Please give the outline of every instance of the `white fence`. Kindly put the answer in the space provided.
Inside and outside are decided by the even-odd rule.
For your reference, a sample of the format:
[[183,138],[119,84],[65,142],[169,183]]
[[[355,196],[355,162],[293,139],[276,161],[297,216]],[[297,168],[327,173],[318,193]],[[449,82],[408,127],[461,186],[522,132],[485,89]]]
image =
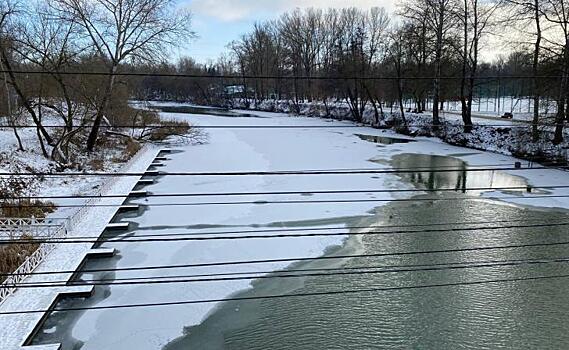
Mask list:
[[[16,291],[17,285],[27,278],[39,265],[45,258],[55,247],[56,243],[44,243],[31,255],[30,255],[20,267],[0,285],[0,305],[9,296]],[[56,225],[49,224],[45,225],[38,224],[34,219],[27,221],[24,219],[1,219],[2,224],[20,222],[25,224],[17,228],[18,232],[15,237],[20,237],[23,235],[40,230],[43,233],[41,237],[44,239],[55,239],[65,237],[68,232],[64,224]],[[11,231],[16,232],[16,228]]]
[[[72,215],[71,215],[67,221],[69,230],[73,229],[78,223],[82,221],[86,214],[93,205],[101,204],[101,198],[93,197],[86,201],[82,207]],[[155,147],[147,143],[142,149],[125,164],[121,168],[120,172],[125,173],[129,172],[133,166],[142,156],[146,154],[149,149]],[[112,177],[110,178],[105,178],[105,182],[92,196],[100,196],[108,192],[122,177]]]
[[[94,197],[86,201],[82,207],[61,224],[54,224],[49,220],[27,219],[0,219],[0,236],[15,237],[19,238],[28,233],[37,239],[38,237],[52,239],[62,238],[66,236],[68,231],[76,227],[82,220],[90,209],[101,202],[102,198]],[[4,302],[7,297],[14,293],[17,289],[17,285],[26,279],[41,263],[55,247],[56,243],[43,243],[19,268],[0,285],[0,305]],[[134,164],[154,146],[147,144],[121,168],[121,172],[128,172],[132,169]],[[104,184],[98,189],[94,196],[102,196],[111,190],[121,179],[120,176],[105,180]]]
[[52,220],[40,219],[30,218],[32,219],[20,218],[0,218],[0,238],[3,239],[9,238],[10,239],[19,238],[25,235],[33,236],[35,238],[50,237],[61,227],[61,223],[57,224]]

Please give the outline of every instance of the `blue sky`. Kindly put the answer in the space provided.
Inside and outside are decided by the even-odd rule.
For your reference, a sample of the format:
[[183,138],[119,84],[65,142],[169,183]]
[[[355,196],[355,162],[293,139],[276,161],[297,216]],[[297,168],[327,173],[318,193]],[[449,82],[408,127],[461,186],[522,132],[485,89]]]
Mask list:
[[205,62],[209,59],[215,60],[225,50],[228,43],[239,38],[242,34],[250,30],[255,22],[277,17],[284,12],[298,7],[302,8],[313,7],[322,8],[337,7],[335,8],[354,6],[362,8],[369,8],[375,6],[382,6],[391,12],[395,7],[395,0],[179,0],[180,5],[189,8],[193,14],[193,28],[199,37],[187,45],[185,54],[195,58],[199,62]]

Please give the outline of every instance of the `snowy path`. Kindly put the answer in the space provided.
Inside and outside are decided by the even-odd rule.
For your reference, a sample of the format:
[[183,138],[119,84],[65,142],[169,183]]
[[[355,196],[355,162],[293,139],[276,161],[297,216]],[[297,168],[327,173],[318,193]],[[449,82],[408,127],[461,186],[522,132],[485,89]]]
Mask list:
[[[125,197],[105,198],[100,198],[97,205],[107,205],[111,207],[91,207],[85,212],[80,221],[69,230],[68,237],[96,236],[100,235],[116,213],[117,205],[121,205],[134,187],[139,179],[138,177],[121,177],[103,194],[114,194],[125,195]],[[88,293],[91,288],[81,287],[63,287],[61,288],[39,288],[19,289],[0,306],[0,312],[6,312],[26,310],[44,310],[50,308],[60,294]],[[19,350],[41,320],[44,314],[34,314],[0,315],[0,341],[2,350]],[[96,250],[92,250],[92,244],[63,244],[57,246],[38,268],[35,272],[58,271],[75,271],[89,254],[96,253]],[[158,148],[149,147],[144,149],[134,162],[126,165],[121,171],[128,172],[144,172],[160,152]],[[69,280],[72,274],[63,273],[54,275],[33,276],[26,280],[25,283],[32,283]],[[58,346],[26,347],[26,349],[58,350]]]
[[[513,119],[506,119],[499,116],[487,114],[483,114],[478,112],[473,112],[472,115],[473,122],[483,125],[504,126],[526,126],[530,125],[530,120],[525,120],[519,119],[521,116],[517,116]],[[446,118],[450,120],[462,120],[462,115],[460,111],[443,111],[442,114],[443,118]]]

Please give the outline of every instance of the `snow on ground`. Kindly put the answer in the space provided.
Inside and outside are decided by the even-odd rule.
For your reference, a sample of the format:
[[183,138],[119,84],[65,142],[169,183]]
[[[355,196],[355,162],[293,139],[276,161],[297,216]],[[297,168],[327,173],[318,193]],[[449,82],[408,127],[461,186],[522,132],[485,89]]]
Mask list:
[[[569,130],[564,128],[565,140],[559,144],[553,144],[554,132],[553,127],[544,127],[539,130],[540,141],[536,142],[532,141],[531,124],[487,116],[473,116],[475,120],[474,127],[471,133],[464,133],[464,126],[460,116],[455,112],[444,112],[442,116],[442,127],[435,131],[432,124],[432,116],[427,113],[420,114],[414,113],[405,113],[406,120],[409,132],[417,135],[430,136],[436,136],[450,144],[473,148],[486,150],[502,154],[513,155],[527,159],[536,159],[552,163],[567,162],[569,157]],[[296,113],[303,116],[316,117],[339,120],[354,120],[349,108],[343,102],[336,102],[325,105],[320,102],[300,102],[297,106],[290,101],[271,100],[253,101],[233,100],[233,107],[236,108],[286,113]],[[369,103],[363,113],[362,122],[367,125],[372,125],[378,128],[388,128],[397,129],[403,124],[398,111],[385,109],[383,114],[376,120],[375,111]]]
[[[251,112],[265,118],[228,118],[186,114],[167,114],[200,125],[268,125],[323,126],[317,129],[209,129],[210,144],[180,148],[185,152],[170,155],[165,172],[210,172],[339,169],[390,169],[388,162],[392,156],[405,153],[452,155],[465,161],[472,166],[513,166],[516,158],[447,145],[434,139],[416,137],[415,142],[384,147],[359,139],[355,134],[397,136],[392,131],[382,131],[366,127],[353,128],[351,123],[262,112]],[[141,216],[132,220],[138,224],[132,234],[174,234],[190,232],[206,236],[211,231],[248,229],[255,234],[255,228],[278,227],[283,228],[338,227],[338,218],[367,215],[372,209],[385,203],[284,204],[210,205],[205,206],[151,207]],[[86,343],[83,349],[125,348],[156,349],[180,335],[183,327],[199,324],[218,304],[204,304],[124,310],[89,310],[70,329],[72,337]],[[122,244],[108,243],[104,247],[119,249],[121,259],[116,260],[117,268],[167,264],[189,264],[256,259],[270,259],[286,257],[320,256],[328,246],[340,244],[346,236],[318,237],[220,241],[163,243],[152,245],[137,243]],[[404,189],[412,187],[393,174],[360,175],[223,177],[165,177],[147,189],[155,193],[208,193],[290,191]],[[107,297],[98,302],[97,306],[188,300],[221,299],[251,286],[249,281],[224,281],[215,283],[197,283],[154,286],[111,286]],[[366,199],[389,200],[406,197],[411,194],[370,193],[334,195],[315,194],[309,197],[294,195],[263,196],[263,200],[287,200]],[[568,179],[567,173],[556,170],[524,170],[508,172],[526,178],[535,186],[562,183]],[[203,274],[250,271],[271,271],[284,268],[289,264],[281,263],[239,267],[211,267],[189,270],[190,273]],[[199,197],[175,199],[174,204],[254,200],[259,197],[240,196],[236,197]],[[569,199],[523,200],[533,194],[519,195],[520,199],[509,199],[507,202],[569,208]],[[143,204],[157,205],[174,203],[172,198],[153,197],[139,201]],[[118,272],[116,278],[148,277],[154,274]],[[490,192],[482,195],[488,197],[506,194]],[[177,272],[166,271],[161,275],[181,274]],[[380,157],[383,162],[369,162]],[[552,194],[568,193],[560,190]]]
[[[100,198],[97,202],[98,207],[91,207],[82,214],[78,224],[68,228],[68,237],[98,237],[115,214],[117,208],[124,201],[125,197],[116,197],[114,198]],[[0,312],[5,312],[29,310],[46,310],[53,304],[59,293],[86,289],[75,287],[64,287],[60,288],[35,288],[19,289],[0,306]],[[43,315],[39,313],[28,314],[0,315],[0,336],[1,348],[5,350],[20,349],[23,343],[40,321]],[[92,244],[59,244],[45,259],[35,272],[56,271],[73,271],[77,269],[91,249]],[[159,152],[157,148],[148,147],[131,163],[121,170],[128,172],[144,172]],[[115,178],[105,194],[122,195],[127,196],[138,181],[137,177],[125,177],[123,178]],[[60,281],[66,281],[73,275],[66,273],[47,275],[34,275],[27,279],[25,283],[36,283]]]
[[[472,111],[474,114],[498,117],[502,116],[506,112],[512,113],[516,119],[529,120],[533,117],[533,99],[525,97],[504,96],[499,98],[486,98],[484,97],[473,100]],[[554,101],[542,99],[540,102],[540,114],[547,114],[551,115],[556,113],[556,105]],[[446,111],[461,112],[461,101],[447,101],[444,106]],[[407,101],[407,105],[411,108],[413,104]]]
[[[310,170],[356,168],[387,169],[387,165],[379,165],[368,162],[378,153],[376,145],[355,139],[350,129],[208,129],[210,144],[183,147],[184,153],[172,154],[163,171],[169,172]],[[365,216],[380,203],[324,204],[285,204],[275,205],[253,204],[228,206],[164,207],[151,207],[162,204],[230,201],[350,199],[354,198],[388,200],[392,198],[390,194],[364,193],[359,195],[316,195],[309,196],[291,195],[183,198],[179,199],[152,197],[139,203],[152,205],[140,218],[130,219],[139,225],[133,234],[176,234],[190,231],[201,235],[220,230],[250,230],[254,234],[256,228],[280,228],[343,227],[347,218]],[[118,249],[121,257],[117,262],[118,267],[168,264],[177,265],[239,260],[321,256],[328,247],[341,244],[346,236],[246,240],[162,243],[152,245],[141,243],[118,244],[108,243],[103,247]],[[198,324],[217,304],[211,304],[179,306],[175,309],[155,308],[124,311],[92,310],[85,313],[73,327],[72,337],[85,342],[84,349],[123,348],[156,349],[180,335],[183,327]],[[392,176],[375,176],[367,174],[347,177],[340,175],[316,176],[194,177],[166,176],[146,189],[156,193],[205,193],[295,191],[312,191],[336,189],[374,189],[388,187],[405,187]],[[96,305],[111,305],[172,300],[222,299],[251,286],[249,280],[209,283],[196,283],[153,286],[112,286],[110,295]],[[342,126],[351,124],[306,118],[294,118],[264,114],[267,118],[237,118],[167,114],[200,125],[303,125]],[[287,267],[288,263],[242,266],[220,266],[188,270],[193,274],[205,274],[241,271],[272,271]],[[144,271],[133,274],[118,272],[116,278],[124,278],[146,276]],[[162,275],[181,274],[177,271],[161,271]],[[338,233],[346,233],[347,229],[339,229]],[[151,277],[157,273],[147,272]]]
[[[3,126],[0,130],[0,172],[7,173],[19,172],[28,173],[38,172],[43,173],[58,172],[57,165],[54,161],[45,158],[41,152],[36,133],[36,129],[32,128],[19,129],[18,133],[22,140],[24,151],[18,150],[17,143],[13,130]],[[90,176],[78,176],[46,177],[42,178],[35,176],[31,187],[26,195],[33,196],[72,196],[93,194],[102,184],[105,178]],[[94,159],[102,161],[95,167],[87,158],[82,166],[84,171],[114,172],[119,169],[124,162],[116,160],[122,158],[122,149],[112,150],[106,149],[95,153]],[[69,208],[63,207],[50,214],[48,218],[59,219],[64,219],[76,212],[78,208]],[[82,204],[85,199],[47,199],[57,205],[69,205],[73,206]],[[46,114],[43,121],[44,125],[51,126],[61,126],[61,119]],[[27,125],[33,125],[32,120],[21,123]],[[77,170],[69,169],[66,172],[77,172]],[[50,146],[46,145],[49,154]],[[53,129],[48,129],[51,134]]]
[[[389,157],[404,153],[451,155],[464,160],[471,166],[494,164],[510,167],[518,160],[508,156],[451,146],[435,139],[418,137],[414,142],[383,147],[360,139],[353,134],[396,136],[395,132],[362,127],[354,128],[352,123],[250,111],[264,118],[230,118],[180,114],[167,114],[200,125],[303,125],[340,126],[336,128],[298,129],[208,129],[210,143],[205,145],[180,147],[185,152],[172,154],[164,172],[317,170],[322,169],[390,169]],[[138,223],[134,234],[177,233],[192,231],[205,236],[211,231],[276,227],[339,227],[341,223],[338,218],[363,216],[386,201],[377,203],[266,205],[261,203],[233,206],[152,206],[142,216],[130,220]],[[84,313],[71,330],[72,337],[86,342],[84,349],[125,348],[154,349],[179,336],[183,327],[198,324],[217,304],[202,304],[167,308],[119,310],[92,310]],[[117,260],[117,267],[196,263],[298,256],[320,256],[328,246],[340,244],[346,236],[339,237],[232,241],[183,242],[155,244],[132,243],[126,244],[106,243],[103,247],[119,249],[121,258]],[[395,175],[386,174],[366,175],[223,177],[165,177],[147,189],[156,193],[252,192],[289,191],[406,189],[412,187]],[[98,306],[152,302],[224,298],[251,285],[249,281],[225,281],[216,283],[200,283],[153,286],[113,286],[108,297],[99,302]],[[7,349],[17,349],[42,315],[0,316],[0,338]],[[0,311],[45,308],[54,297],[56,290],[31,290],[19,291],[1,307]],[[59,247],[41,267],[43,271],[76,266],[90,247],[77,245]],[[567,184],[568,173],[558,170],[523,170],[507,172],[525,178],[535,187]],[[365,199],[390,200],[408,195],[369,192],[355,195],[269,196],[263,200],[288,200]],[[100,227],[113,215],[115,210],[93,211],[71,235],[83,235],[87,232],[100,232]],[[506,200],[514,204],[569,208],[569,198],[524,199],[538,194],[519,194],[519,198]],[[249,196],[225,198],[197,197],[177,199],[178,203],[196,203],[206,201],[223,201],[256,200]],[[260,264],[246,267],[247,271],[281,270],[288,264]],[[172,198],[152,197],[139,203],[160,205],[174,202]],[[227,273],[226,267],[191,269],[192,273]],[[112,190],[125,194],[132,185],[129,178]],[[140,171],[150,158],[144,157],[131,171]],[[489,192],[481,195],[486,197],[511,196],[501,193]],[[553,190],[552,195],[569,195],[569,190]],[[120,271],[115,278],[134,277]],[[371,163],[379,154],[384,162]],[[233,266],[230,271],[243,271]],[[54,279],[69,278],[53,275]],[[135,276],[144,277],[139,271]]]

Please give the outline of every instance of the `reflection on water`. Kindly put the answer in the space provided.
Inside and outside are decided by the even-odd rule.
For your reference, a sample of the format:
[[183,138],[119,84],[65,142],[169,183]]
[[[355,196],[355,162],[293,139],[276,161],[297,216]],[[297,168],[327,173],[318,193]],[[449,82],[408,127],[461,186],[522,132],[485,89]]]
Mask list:
[[257,115],[247,113],[243,113],[227,109],[222,108],[208,107],[180,105],[181,106],[158,106],[152,105],[151,108],[156,109],[162,112],[167,113],[187,114],[210,115],[226,117],[240,117],[259,118],[263,118]]
[[[309,349],[517,349],[565,349],[569,339],[566,325],[569,321],[569,281],[564,279],[542,281],[486,284],[463,286],[399,290],[384,292],[226,302],[212,313],[199,325],[185,328],[181,337],[167,345],[163,350],[259,350],[263,349],[286,350]],[[240,293],[237,297],[266,295],[314,293],[345,290],[442,284],[562,274],[567,273],[568,265],[556,263],[526,266],[411,272],[264,280],[256,281],[253,289]],[[399,234],[379,236],[364,236],[358,243],[355,236],[349,239],[344,249],[334,254],[353,254],[354,246],[359,246],[356,254],[388,253],[553,242],[564,239],[565,228],[554,228],[539,232],[526,228],[497,230],[478,229],[466,232]],[[450,205],[442,200],[426,204],[398,202],[379,209],[373,219],[363,220],[361,224],[403,225],[486,220],[519,220],[519,225],[567,220],[568,214],[525,209],[470,199]],[[564,257],[569,253],[566,246],[539,248],[475,251],[465,253],[424,254],[375,258],[358,258],[343,262],[345,267],[411,265]],[[306,263],[293,269],[316,267]]]
[[[199,325],[179,328],[179,338],[166,345],[164,350],[221,349],[235,350],[358,349],[430,349],[453,350],[459,348],[486,349],[553,348],[564,349],[569,341],[566,325],[569,321],[568,280],[555,280],[440,288],[398,290],[387,293],[369,293],[297,298],[255,300],[223,303]],[[510,267],[311,277],[288,279],[266,279],[253,282],[252,288],[236,296],[249,296],[311,293],[372,288],[415,286],[563,274],[567,274],[568,267],[563,263]],[[352,226],[395,226],[486,221],[515,220],[514,226],[569,221],[569,215],[564,212],[541,211],[488,202],[465,196],[465,201],[396,202],[376,210],[372,216],[321,221],[283,222],[266,225],[270,227],[319,227],[336,223]],[[490,230],[476,225],[472,231],[401,233],[386,235],[351,236],[344,246],[332,249],[328,254],[350,255],[456,249],[506,245],[523,245],[567,240],[565,227],[553,227],[539,231],[529,228]],[[346,267],[443,264],[498,260],[563,258],[569,255],[568,246],[551,246],[544,248],[472,251],[465,253],[400,255],[381,258],[361,258],[338,261],[327,260],[293,265],[290,269],[309,269]],[[431,167],[457,170],[444,173],[422,170],[400,176],[420,187],[462,189],[473,187],[496,187],[526,186],[523,179],[498,172],[468,172],[466,164],[454,158],[408,154],[393,158],[393,168],[400,169]],[[88,348],[89,339],[77,331],[77,323],[87,314],[81,311],[52,313],[40,330],[32,344],[63,343],[63,350]],[[122,246],[119,255],[110,259],[92,260],[84,268],[88,270],[102,270],[120,266],[137,266],[150,256],[170,259],[169,246],[159,251],[151,251],[151,245],[133,246]],[[93,298],[64,300],[57,306],[61,308],[135,303],[139,294],[150,293],[151,289],[142,288],[122,293],[120,287],[98,286]],[[111,280],[142,275],[123,271],[79,275],[85,280]],[[119,326],[129,320],[122,311],[103,319]],[[178,319],[173,314],[186,312],[182,307],[164,307],[165,317]],[[187,299],[192,299],[191,285],[180,285],[172,288],[186,288]],[[162,301],[170,295],[166,287],[160,287]],[[450,224],[436,228],[463,228],[465,224]],[[162,326],[161,320],[153,320],[149,324]],[[105,328],[95,322],[94,329]],[[100,330],[94,337],[104,337]],[[145,349],[158,349],[149,344]],[[432,194],[428,196],[443,196],[447,194]],[[179,290],[169,291],[178,295]]]
[[401,143],[406,143],[415,142],[412,140],[406,139],[381,136],[370,135],[360,134],[356,134],[360,139],[371,142],[385,145],[389,145]]
[[[128,267],[177,265],[172,262],[174,247],[181,244],[176,242],[159,244],[160,250],[155,249],[157,244],[138,244],[118,245],[107,242],[103,244],[108,247],[113,246],[117,251],[117,255],[109,258],[98,258],[88,259],[70,284],[82,284],[86,282],[116,281],[122,279],[152,279],[177,276],[200,273],[199,269],[186,268],[138,270],[129,270]],[[94,326],[93,335],[84,335],[90,324],[89,318],[99,313],[102,319],[104,310],[94,310],[88,311],[76,310],[53,312],[40,324],[29,345],[50,345],[61,342],[61,350],[101,349],[93,344],[93,340],[105,338],[105,332]],[[79,309],[109,305],[129,304],[146,302],[150,299],[138,299],[145,295],[149,298],[154,297],[161,301],[166,300],[168,295],[175,299],[191,298],[192,283],[177,284],[128,286],[96,285],[92,296],[88,298],[69,298],[61,300],[55,305],[57,309]],[[168,234],[191,227],[204,233],[223,227],[229,230],[238,227],[242,228],[249,227],[251,233],[258,233],[252,228],[261,228],[269,230],[322,228],[328,226],[355,226],[365,215],[307,220],[274,222],[261,225],[239,226],[206,225],[196,226],[184,226],[180,225],[162,226],[153,225],[142,226],[132,217],[133,213],[119,214],[118,219],[132,218],[130,230],[125,233],[106,233],[105,238],[112,238],[116,241],[121,239],[134,238],[139,234],[147,235],[149,230],[154,234]],[[115,310],[115,314],[106,315],[117,324],[116,328],[122,327],[122,323],[133,321],[127,315],[139,312],[143,314],[150,309]],[[165,315],[169,312],[178,313],[178,317],[183,319],[186,311],[181,307],[164,308]],[[159,349],[159,345],[149,345],[144,350]],[[251,267],[238,267],[229,268],[233,271],[240,268],[250,271]],[[148,257],[158,258],[156,263],[147,262]],[[105,349],[121,350],[125,347],[105,347]],[[185,321],[179,321],[175,330],[183,326]],[[103,321],[96,318],[95,326],[100,322],[109,322],[108,318]],[[208,270],[202,270],[201,273],[212,273]],[[186,258],[178,264],[187,263]],[[219,260],[233,260],[225,257]],[[151,216],[151,210],[145,214]],[[328,249],[338,249],[338,247],[331,247]],[[288,288],[293,286],[287,282]],[[136,329],[137,323],[131,327]],[[222,267],[218,272],[224,272]],[[170,260],[170,264],[164,262]]]
[[[569,294],[564,292],[569,286],[566,278],[532,282],[495,283],[464,286],[398,290],[383,292],[225,302],[209,315],[201,324],[185,328],[181,337],[167,345],[164,350],[198,349],[202,350],[389,349],[501,349],[540,348],[565,349],[569,339],[565,324],[569,321]],[[562,222],[569,219],[569,213],[515,207],[497,202],[478,201],[476,197],[466,196],[460,201],[396,202],[376,210],[374,217],[363,218],[356,226],[400,226],[450,223],[436,228],[450,229],[448,232],[423,232],[382,235],[351,236],[342,247],[331,253],[341,255],[452,250],[476,247],[531,244],[562,241],[566,235],[564,227],[554,227],[539,231],[529,228],[484,229],[495,221],[511,220],[510,225],[522,226],[540,223]],[[542,264],[431,271],[306,277],[291,279],[267,279],[255,281],[252,289],[239,293],[236,297],[291,294],[305,294],[347,290],[435,285],[566,274],[569,267],[562,263]],[[471,187],[494,188],[526,186],[524,179],[497,171],[469,172],[467,164],[455,158],[412,154],[394,157],[392,164],[395,169],[423,168],[457,169],[446,173],[424,170],[402,174],[402,178],[422,188],[435,189],[454,189],[464,192]],[[397,255],[380,258],[357,258],[341,261],[340,266],[351,268],[390,266],[427,265],[529,259],[554,259],[569,254],[567,246],[557,246],[431,254]],[[328,260],[299,264],[290,269],[338,268]],[[432,193],[417,198],[442,198],[456,194]],[[451,232],[456,228],[465,228],[467,222],[491,222],[466,226],[474,229]]]
[[[526,180],[520,177],[511,175],[501,171],[487,170],[489,171],[471,171],[466,163],[459,159],[451,157],[433,155],[417,154],[401,154],[393,157],[391,164],[394,169],[405,171],[399,175],[405,180],[420,187],[430,190],[452,189],[465,193],[480,193],[480,190],[467,190],[474,188],[478,189],[482,188],[488,191],[495,189],[516,187],[521,188],[514,192],[524,192],[528,185]],[[416,171],[409,171],[414,169],[420,169]]]

